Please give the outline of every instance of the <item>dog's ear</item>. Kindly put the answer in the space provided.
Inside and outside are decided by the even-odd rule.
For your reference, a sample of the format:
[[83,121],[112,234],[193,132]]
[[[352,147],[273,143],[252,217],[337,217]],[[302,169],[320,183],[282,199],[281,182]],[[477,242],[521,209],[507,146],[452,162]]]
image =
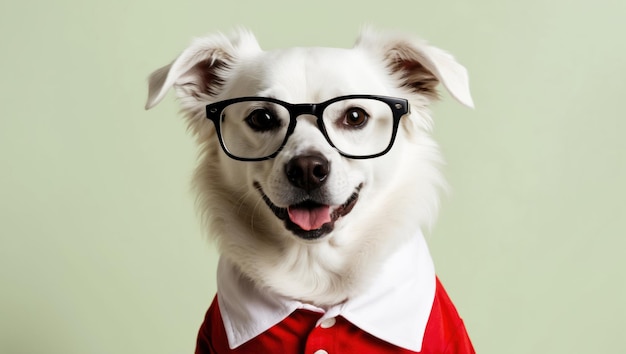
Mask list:
[[443,84],[453,97],[466,106],[473,108],[473,102],[470,92],[467,70],[455,60],[453,56],[443,50],[429,45],[424,41],[404,35],[393,33],[378,33],[366,27],[362,32],[355,46],[374,53],[382,59],[394,76],[400,80],[402,86],[413,92],[423,95],[432,99],[438,97],[436,87],[439,82]]
[[252,33],[243,29],[240,29],[228,37],[222,34],[214,35],[194,40],[190,46],[182,52],[182,54],[171,63],[153,72],[149,78],[149,89],[148,98],[145,108],[150,109],[161,101],[172,86],[176,88],[179,99],[197,101],[217,94],[222,86],[231,67],[241,58],[262,51]]

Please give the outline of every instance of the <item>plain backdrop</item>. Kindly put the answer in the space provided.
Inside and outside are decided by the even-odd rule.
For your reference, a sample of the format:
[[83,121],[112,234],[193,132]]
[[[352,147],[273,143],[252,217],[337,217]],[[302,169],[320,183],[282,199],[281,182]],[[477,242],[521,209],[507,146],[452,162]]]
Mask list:
[[626,188],[625,98],[626,90],[626,2],[621,0],[437,1],[188,1],[159,2],[142,0],[78,1],[3,1],[0,5],[0,294],[0,354],[81,354],[192,353],[197,329],[215,292],[216,252],[201,229],[189,184],[197,153],[172,94],[151,112],[144,111],[149,72],[172,61],[195,37],[244,25],[254,31],[264,49],[297,46],[351,47],[362,25],[413,33],[452,53],[469,69],[476,110],[465,109],[447,96],[434,106],[437,138],[448,161],[444,171],[453,189],[444,201],[439,221],[428,237],[438,272],[464,319],[479,354],[573,353],[626,353]]

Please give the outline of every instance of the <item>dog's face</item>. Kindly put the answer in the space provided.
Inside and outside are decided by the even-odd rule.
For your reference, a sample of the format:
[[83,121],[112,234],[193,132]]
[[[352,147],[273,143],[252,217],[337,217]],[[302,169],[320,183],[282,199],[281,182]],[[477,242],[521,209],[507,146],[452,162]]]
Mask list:
[[[381,191],[380,185],[393,178],[393,169],[389,168],[397,158],[396,149],[384,157],[365,160],[358,160],[344,157],[327,141],[318,124],[318,119],[309,113],[296,116],[296,127],[280,151],[274,158],[256,162],[227,161],[222,167],[228,170],[230,189],[238,192],[245,186],[244,196],[250,199],[246,204],[271,212],[273,216],[262,213],[256,214],[265,221],[269,220],[275,233],[283,229],[302,240],[317,241],[328,236],[344,222],[349,222],[351,212],[362,200],[359,195]],[[384,82],[389,79],[377,69],[380,64],[357,52],[349,50],[320,48],[314,49],[297,48],[274,52],[264,52],[245,62],[234,72],[229,84],[225,86],[222,98],[251,97],[269,97],[292,103],[319,103],[333,98],[356,93],[364,93],[388,96],[393,93]],[[286,112],[283,117],[263,117],[269,119],[282,120],[283,127],[288,124]],[[371,101],[372,107],[362,107],[370,112],[379,107],[379,101]],[[325,126],[325,130],[340,130],[332,125],[338,123],[334,121]],[[339,102],[326,110],[331,111],[335,106],[351,109]],[[253,129],[247,124],[240,127],[239,132]],[[243,111],[242,118],[249,112],[260,114],[246,107]],[[269,112],[263,114],[281,116],[280,112]],[[258,206],[259,197],[263,199],[265,206]],[[339,118],[345,119],[346,112],[340,111]],[[370,103],[360,99],[360,105]]]
[[[277,268],[276,257],[281,257],[294,268],[305,252],[320,268],[335,271],[347,263],[340,258],[353,254],[373,254],[376,250],[363,250],[366,246],[385,250],[415,228],[432,221],[437,204],[436,190],[443,184],[436,167],[439,157],[436,146],[429,136],[430,122],[427,106],[436,95],[435,86],[442,81],[453,96],[468,106],[472,105],[465,71],[449,54],[404,36],[364,33],[353,49],[308,48],[262,51],[250,33],[242,31],[232,37],[214,36],[197,40],[171,64],[151,75],[148,109],[159,102],[171,86],[175,86],[185,112],[202,148],[201,161],[195,177],[201,207],[224,254],[232,258],[251,278],[280,289],[267,278]],[[410,104],[394,132],[391,120],[397,105],[370,99],[329,101],[349,95],[371,95],[404,99]],[[268,98],[284,102],[284,106],[251,100],[221,107],[213,123],[206,118],[205,105],[242,97]],[[397,137],[390,150],[381,156],[370,158],[354,158],[381,152],[395,133]],[[303,110],[291,104],[321,104],[324,110]],[[272,158],[244,161],[235,158],[264,157],[271,154]],[[328,253],[329,248],[337,251],[335,256]]]

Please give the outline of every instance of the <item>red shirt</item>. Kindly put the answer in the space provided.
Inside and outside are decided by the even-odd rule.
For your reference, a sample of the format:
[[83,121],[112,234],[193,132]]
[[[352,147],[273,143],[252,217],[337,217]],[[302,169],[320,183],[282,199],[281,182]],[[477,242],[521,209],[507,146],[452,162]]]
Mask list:
[[[282,321],[251,340],[234,349],[230,350],[217,299],[215,299],[208,311],[199,332],[195,354],[223,354],[228,353],[237,354],[242,353],[267,354],[301,354],[344,353],[375,354],[414,354],[415,352],[392,345],[365,332],[341,317],[336,317],[334,324],[315,326],[322,314],[306,310],[297,310]],[[463,323],[441,283],[437,278],[435,297],[424,335],[421,354],[475,354],[474,350]]]

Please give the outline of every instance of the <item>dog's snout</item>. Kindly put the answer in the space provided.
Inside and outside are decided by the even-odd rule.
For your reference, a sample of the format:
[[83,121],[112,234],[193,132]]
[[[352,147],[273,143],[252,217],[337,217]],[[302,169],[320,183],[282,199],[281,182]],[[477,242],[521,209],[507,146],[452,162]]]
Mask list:
[[323,185],[327,178],[330,172],[330,165],[328,160],[321,155],[317,154],[309,154],[295,157],[288,162],[285,167],[285,171],[287,178],[292,185],[305,190],[309,192]]

